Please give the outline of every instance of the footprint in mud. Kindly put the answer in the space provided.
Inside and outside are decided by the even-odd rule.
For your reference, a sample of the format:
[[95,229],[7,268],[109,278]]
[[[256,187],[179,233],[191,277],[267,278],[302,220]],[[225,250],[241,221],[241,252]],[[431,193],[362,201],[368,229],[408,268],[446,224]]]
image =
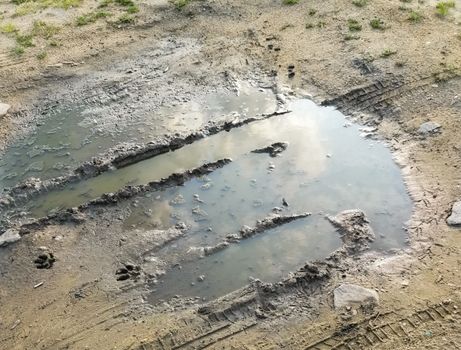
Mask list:
[[140,266],[129,263],[125,263],[121,268],[117,269],[115,273],[117,282],[118,281],[124,281],[130,279],[130,278],[135,280],[139,278],[141,274],[141,270]]
[[34,261],[34,263],[37,269],[50,269],[53,265],[56,260],[53,254],[51,253],[42,253],[44,254],[40,254]]

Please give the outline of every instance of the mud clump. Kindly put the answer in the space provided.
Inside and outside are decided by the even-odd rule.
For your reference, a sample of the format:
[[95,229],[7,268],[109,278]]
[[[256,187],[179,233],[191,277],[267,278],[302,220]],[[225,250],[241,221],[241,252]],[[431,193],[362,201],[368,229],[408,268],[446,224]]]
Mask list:
[[343,242],[343,249],[348,254],[356,254],[364,251],[369,248],[369,243],[375,239],[375,235],[364,212],[358,209],[353,209],[351,210],[346,210],[334,216],[328,216],[327,218],[337,229]]
[[50,269],[53,265],[56,260],[52,252],[49,253],[44,253],[39,255],[34,261],[34,263],[37,269]]
[[276,142],[269,146],[263,148],[257,149],[252,151],[252,153],[266,153],[270,155],[271,157],[275,157],[287,149],[289,143],[285,142]]

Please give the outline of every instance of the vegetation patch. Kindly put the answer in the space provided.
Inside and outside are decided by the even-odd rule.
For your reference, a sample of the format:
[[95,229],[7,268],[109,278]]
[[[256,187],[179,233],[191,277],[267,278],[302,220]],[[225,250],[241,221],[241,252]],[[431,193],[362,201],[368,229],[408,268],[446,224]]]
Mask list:
[[423,15],[419,12],[415,11],[412,11],[409,13],[408,20],[415,23],[419,22],[423,19]]
[[46,39],[49,39],[59,32],[60,28],[57,26],[52,25],[47,23],[43,21],[35,21],[33,25],[32,31],[32,35],[42,37]]
[[389,49],[385,49],[381,54],[380,57],[383,58],[387,58],[396,54],[397,52],[397,51]]
[[455,2],[454,0],[451,0],[447,1],[442,1],[437,3],[436,6],[436,12],[440,17],[444,17],[449,14],[449,9],[455,7]]
[[36,12],[43,9],[52,7],[53,8],[61,8],[66,10],[72,7],[77,7],[81,4],[83,0],[11,0],[14,4],[18,5],[15,11],[15,16],[22,16],[27,14]]
[[299,3],[299,0],[283,0],[283,4],[288,5],[294,5]]
[[97,11],[99,12],[94,12],[84,15],[77,17],[76,21],[76,25],[79,26],[83,26],[92,23],[96,22],[99,19],[108,17],[110,14],[106,12],[102,11]]
[[192,0],[171,0],[171,3],[175,6],[177,10],[180,10],[187,6],[191,1]]
[[362,26],[358,21],[353,19],[349,19],[348,21],[348,25],[349,31],[353,31],[352,32],[356,31],[360,31],[362,30]]
[[363,7],[367,5],[368,1],[369,0],[353,0],[352,2],[355,6],[359,7]]
[[0,32],[2,33],[9,34],[13,34],[17,32],[18,32],[18,28],[12,23],[8,23],[1,26],[0,27]]
[[383,20],[378,18],[377,18],[370,20],[370,26],[374,29],[380,30],[384,30],[385,29],[385,25]]

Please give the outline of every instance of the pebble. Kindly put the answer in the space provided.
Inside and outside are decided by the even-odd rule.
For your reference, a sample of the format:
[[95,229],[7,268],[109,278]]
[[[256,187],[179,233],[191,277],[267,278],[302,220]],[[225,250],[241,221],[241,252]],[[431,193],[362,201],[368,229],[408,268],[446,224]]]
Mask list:
[[9,104],[4,103],[0,103],[0,117],[2,117],[6,115],[11,107]]

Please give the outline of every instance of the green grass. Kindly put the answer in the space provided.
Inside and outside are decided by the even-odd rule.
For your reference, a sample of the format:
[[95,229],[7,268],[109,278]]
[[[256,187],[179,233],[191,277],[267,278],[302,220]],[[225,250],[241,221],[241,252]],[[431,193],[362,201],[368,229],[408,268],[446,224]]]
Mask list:
[[18,32],[18,28],[12,23],[8,23],[3,25],[0,27],[0,32],[3,33],[8,34],[12,34]]
[[380,57],[383,58],[387,58],[391,56],[396,54],[397,52],[397,51],[389,49],[385,49],[381,54]]
[[11,52],[12,52],[13,55],[19,56],[23,54],[24,54],[25,50],[22,46],[17,46],[13,48]]
[[96,22],[99,19],[108,17],[110,14],[106,12],[102,11],[97,11],[99,12],[94,12],[79,16],[76,20],[76,25],[79,26],[83,26],[92,23]]
[[345,35],[344,40],[349,41],[353,40],[357,40],[361,38],[359,36],[348,33],[348,34]]
[[66,10],[72,7],[77,7],[81,4],[83,0],[13,0],[12,2],[18,5],[15,10],[15,16],[22,16],[27,14],[34,13],[40,10],[47,8],[61,8]]
[[127,7],[126,12],[130,14],[138,13],[139,11],[139,7],[135,5],[132,5]]
[[361,31],[362,29],[362,25],[356,20],[352,19],[348,19],[348,25],[349,31],[353,32],[356,31]]
[[299,3],[299,0],[283,0],[283,4],[286,5],[294,5]]
[[18,45],[23,47],[24,48],[30,47],[34,46],[33,41],[33,35],[29,34],[30,35],[25,35],[17,34],[16,37],[16,41]]
[[377,18],[370,20],[370,25],[373,29],[384,30],[385,28],[385,26],[383,20],[378,18]]
[[49,39],[59,32],[60,28],[56,26],[47,23],[43,21],[35,21],[33,25],[32,32],[33,36],[40,36],[46,39]]
[[414,23],[420,22],[423,18],[423,16],[420,12],[414,11],[412,11],[409,13],[408,20]]
[[127,14],[124,14],[120,16],[115,23],[121,25],[125,25],[134,23],[135,21],[134,17],[131,16]]
[[171,2],[175,7],[177,10],[181,10],[188,5],[191,1],[192,0],[171,0]]
[[43,60],[47,57],[47,53],[44,51],[42,52],[41,52],[38,54],[36,56],[38,60]]
[[438,16],[444,17],[449,14],[449,9],[455,7],[455,2],[454,0],[451,0],[447,1],[442,1],[437,3],[436,6],[436,12]]
[[367,5],[368,1],[369,0],[353,0],[352,3],[353,4],[358,7],[363,7]]

